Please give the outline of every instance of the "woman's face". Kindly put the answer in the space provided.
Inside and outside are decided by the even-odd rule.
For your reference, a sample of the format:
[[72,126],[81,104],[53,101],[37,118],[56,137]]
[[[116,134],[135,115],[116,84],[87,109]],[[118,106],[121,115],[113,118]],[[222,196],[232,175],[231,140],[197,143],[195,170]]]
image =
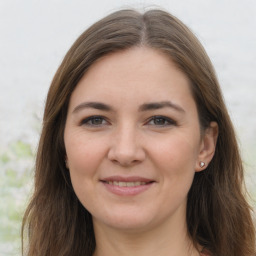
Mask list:
[[128,50],[108,55],[96,62],[80,81],[72,94],[69,105],[64,137],[67,156],[67,162],[75,192],[83,205],[93,216],[94,225],[123,229],[145,229],[173,222],[185,221],[187,195],[192,183],[195,171],[200,171],[199,162],[204,155],[205,141],[201,137],[196,105],[191,93],[187,77],[165,56],[157,51],[147,48],[134,48]]

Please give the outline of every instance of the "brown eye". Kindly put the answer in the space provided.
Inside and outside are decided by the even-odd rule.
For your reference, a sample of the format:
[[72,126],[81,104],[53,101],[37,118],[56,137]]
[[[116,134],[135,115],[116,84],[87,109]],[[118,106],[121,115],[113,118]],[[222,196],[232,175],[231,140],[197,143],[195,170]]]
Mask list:
[[107,123],[105,119],[103,117],[99,116],[93,116],[89,117],[85,119],[82,120],[81,125],[95,126],[99,126],[104,125]]
[[166,120],[163,118],[154,118],[153,121],[155,125],[165,125],[166,124]]
[[91,119],[90,121],[92,125],[101,125],[103,123],[103,119],[98,117]]
[[151,118],[147,124],[150,125],[161,126],[159,127],[163,126],[163,127],[172,125],[176,125],[176,122],[173,120],[167,117],[161,116],[155,116]]

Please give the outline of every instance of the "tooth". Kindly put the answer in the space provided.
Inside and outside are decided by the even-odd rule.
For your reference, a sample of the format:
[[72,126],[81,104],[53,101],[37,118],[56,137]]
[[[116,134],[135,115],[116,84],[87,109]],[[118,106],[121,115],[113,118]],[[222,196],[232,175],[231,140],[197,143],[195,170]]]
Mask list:
[[132,187],[137,186],[144,185],[148,184],[146,182],[142,182],[138,181],[134,182],[130,182],[116,181],[107,181],[108,184],[122,187]]
[[121,187],[125,187],[126,186],[126,182],[119,182],[118,186],[119,185]]
[[129,187],[135,186],[135,183],[133,182],[128,182],[125,184]]

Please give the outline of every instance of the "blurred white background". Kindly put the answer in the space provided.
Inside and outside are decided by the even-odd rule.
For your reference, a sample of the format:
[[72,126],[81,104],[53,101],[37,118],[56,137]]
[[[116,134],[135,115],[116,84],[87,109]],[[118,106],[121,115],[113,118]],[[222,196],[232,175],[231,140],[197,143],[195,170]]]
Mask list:
[[161,6],[179,18],[193,30],[205,47],[213,62],[223,89],[224,95],[241,142],[246,151],[248,143],[256,144],[256,104],[254,99],[256,95],[256,2],[252,0],[158,0],[156,5],[156,1],[110,0],[96,0],[92,1],[80,0],[46,0],[42,1],[24,0],[0,0],[0,135],[1,147],[17,138],[34,142],[38,140],[38,134],[33,130],[34,122],[33,116],[37,115],[41,118],[46,94],[53,76],[64,55],[74,41],[87,27],[98,19],[115,10],[125,7],[133,7],[141,9],[149,6]]
[[[246,169],[246,175],[248,188],[254,199],[256,199],[256,43],[256,0],[157,0],[153,1],[141,0],[96,0],[90,1],[81,0],[0,0],[0,152],[3,175],[4,179],[0,180],[0,201],[0,226],[5,227],[0,237],[4,242],[0,246],[0,255],[12,255],[13,239],[10,228],[15,226],[18,235],[21,217],[17,205],[23,209],[25,205],[24,197],[15,184],[9,190],[9,183],[5,186],[7,180],[11,185],[16,176],[15,172],[24,171],[30,164],[26,158],[15,161],[15,157],[3,156],[14,142],[21,141],[35,149],[37,144],[45,99],[52,78],[67,51],[78,36],[90,25],[99,19],[115,10],[132,7],[142,10],[147,7],[158,6],[165,9],[175,15],[191,28],[205,47],[216,69],[227,105],[237,133]],[[25,157],[30,155],[28,148],[25,144],[17,143],[15,148],[21,149]],[[19,214],[12,221],[13,211]],[[13,170],[8,170],[10,165]],[[12,203],[10,207],[7,203]],[[4,225],[8,222],[8,226]]]
[[142,10],[146,7],[158,6],[163,8],[175,15],[191,28],[205,47],[216,69],[223,91],[224,96],[237,132],[245,164],[248,187],[255,199],[256,161],[256,13],[256,0],[159,0],[155,1],[139,0],[95,0],[91,1],[81,0],[0,0],[0,151],[2,152],[14,141],[21,140],[30,144],[35,148],[37,144],[45,99],[52,78],[64,55],[76,38],[92,23],[113,11],[122,8],[132,7]]
[[236,128],[247,170],[255,170],[256,156],[256,24],[256,0],[160,0],[156,1],[110,0],[96,0],[92,1],[80,0],[46,0],[42,1],[24,0],[0,0],[0,149],[3,150],[10,142],[20,139],[36,146],[38,138],[38,127],[41,121],[44,103],[51,80],[64,55],[74,41],[86,28],[97,20],[113,11],[121,8],[134,7],[142,10],[146,7],[153,6],[159,6],[167,10],[179,18],[192,29],[202,42],[211,58],[216,69],[231,116]]

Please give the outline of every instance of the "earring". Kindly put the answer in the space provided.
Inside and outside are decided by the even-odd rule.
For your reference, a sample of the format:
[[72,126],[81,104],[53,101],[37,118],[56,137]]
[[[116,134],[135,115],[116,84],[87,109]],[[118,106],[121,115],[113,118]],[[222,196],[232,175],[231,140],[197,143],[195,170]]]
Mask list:
[[205,165],[206,164],[202,161],[200,161],[199,164],[202,169]]

